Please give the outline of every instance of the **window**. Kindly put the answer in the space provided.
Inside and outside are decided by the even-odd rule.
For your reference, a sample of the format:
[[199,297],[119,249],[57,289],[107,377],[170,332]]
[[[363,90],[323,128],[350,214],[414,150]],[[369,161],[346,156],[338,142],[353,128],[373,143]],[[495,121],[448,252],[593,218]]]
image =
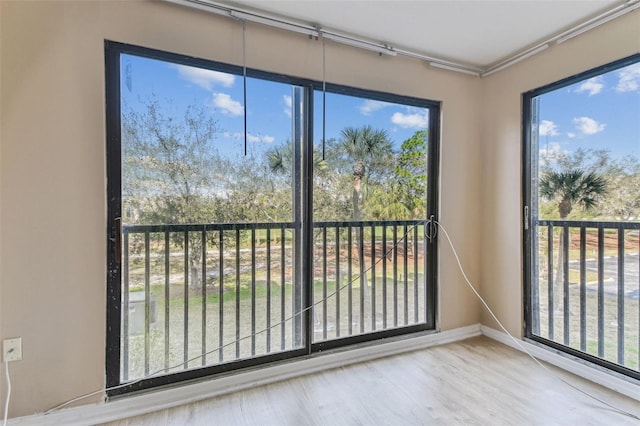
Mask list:
[[640,251],[639,239],[640,225],[640,70],[640,55],[636,55],[524,94],[524,126],[525,130],[524,183],[526,318],[526,336],[530,338],[636,378],[640,377],[639,331]]
[[263,72],[238,67],[107,41],[107,84],[109,240],[107,379],[111,395],[303,355],[333,347],[435,327],[435,241],[425,238],[425,220],[437,212],[436,184],[439,103],[331,85],[323,93],[322,84]]

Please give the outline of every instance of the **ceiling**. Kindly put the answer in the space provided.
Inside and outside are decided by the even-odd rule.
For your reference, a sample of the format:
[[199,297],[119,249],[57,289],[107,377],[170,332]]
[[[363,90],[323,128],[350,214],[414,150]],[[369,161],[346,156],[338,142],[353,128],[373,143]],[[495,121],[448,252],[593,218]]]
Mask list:
[[532,46],[626,2],[617,0],[405,0],[237,0],[223,2],[231,6],[270,14],[368,39],[372,41],[479,68],[487,68]]

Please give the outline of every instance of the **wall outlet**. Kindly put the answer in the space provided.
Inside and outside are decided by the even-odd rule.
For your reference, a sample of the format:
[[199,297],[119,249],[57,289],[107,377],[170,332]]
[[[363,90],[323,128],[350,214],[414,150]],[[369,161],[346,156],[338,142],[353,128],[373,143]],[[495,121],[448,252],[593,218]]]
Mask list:
[[4,339],[3,342],[3,360],[6,364],[6,362],[18,361],[22,360],[22,340],[19,336],[18,338]]

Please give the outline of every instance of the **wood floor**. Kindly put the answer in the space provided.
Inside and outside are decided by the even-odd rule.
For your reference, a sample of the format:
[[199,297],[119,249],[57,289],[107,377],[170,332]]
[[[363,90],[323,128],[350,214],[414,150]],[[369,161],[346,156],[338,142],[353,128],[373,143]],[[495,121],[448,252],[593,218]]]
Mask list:
[[[569,387],[534,363],[525,355],[485,337],[480,337],[328,371],[124,420],[110,423],[109,426],[143,425],[427,425],[640,425],[639,421],[619,414]],[[584,390],[624,410],[640,415],[640,403],[553,367],[548,368]]]

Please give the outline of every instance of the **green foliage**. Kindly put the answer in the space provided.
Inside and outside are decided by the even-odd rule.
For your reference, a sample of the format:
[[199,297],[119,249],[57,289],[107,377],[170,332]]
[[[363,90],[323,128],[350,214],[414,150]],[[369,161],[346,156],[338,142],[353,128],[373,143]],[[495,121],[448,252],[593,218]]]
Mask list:
[[352,218],[357,221],[361,219],[360,205],[366,196],[370,181],[382,180],[394,163],[393,147],[385,130],[372,128],[370,125],[359,128],[348,127],[342,130],[340,143],[338,152],[342,154],[343,158],[351,164],[352,188]]
[[[540,159],[540,174],[543,178],[551,173],[565,173],[575,170],[580,170],[587,174],[593,173],[601,177],[606,183],[606,192],[598,197],[597,209],[586,210],[581,208],[578,213],[573,209],[566,218],[574,219],[595,218],[610,220],[638,220],[640,216],[640,165],[637,158],[631,155],[621,158],[613,158],[609,151],[580,148],[573,152],[556,152],[549,155],[542,155]],[[550,202],[544,198],[540,201],[540,217],[549,218],[557,217],[544,206]]]
[[[122,116],[122,182],[124,219],[127,224],[165,223],[169,224],[292,221],[292,177],[293,161],[292,142],[284,141],[263,152],[250,152],[246,155],[220,155],[214,143],[221,130],[206,108],[192,105],[181,111],[174,111],[170,103],[161,103],[152,97],[140,111],[125,107]],[[424,216],[426,201],[426,166],[427,132],[417,132],[403,143],[399,151],[395,151],[386,131],[367,126],[357,128],[346,127],[339,138],[325,141],[325,158],[314,148],[314,220],[404,219]]]
[[579,205],[587,211],[593,210],[597,203],[599,198],[606,193],[606,182],[604,178],[592,172],[586,173],[579,169],[574,169],[568,171],[560,172],[550,171],[541,177],[539,184],[540,195],[547,200],[555,200],[558,204],[558,211],[561,219],[567,218],[575,205]]
[[[126,107],[122,115],[122,174],[123,210],[125,223],[194,223],[204,221],[213,211],[208,194],[214,186],[214,172],[223,161],[213,146],[213,139],[217,129],[215,120],[202,108],[189,106],[179,119],[165,112],[157,99],[150,99],[141,112]],[[165,109],[170,109],[170,103]]]
[[409,214],[410,218],[422,218],[426,216],[427,172],[427,157],[428,135],[426,130],[416,131],[412,137],[402,143],[398,163],[395,170],[395,192],[398,196],[399,202],[404,205]]

